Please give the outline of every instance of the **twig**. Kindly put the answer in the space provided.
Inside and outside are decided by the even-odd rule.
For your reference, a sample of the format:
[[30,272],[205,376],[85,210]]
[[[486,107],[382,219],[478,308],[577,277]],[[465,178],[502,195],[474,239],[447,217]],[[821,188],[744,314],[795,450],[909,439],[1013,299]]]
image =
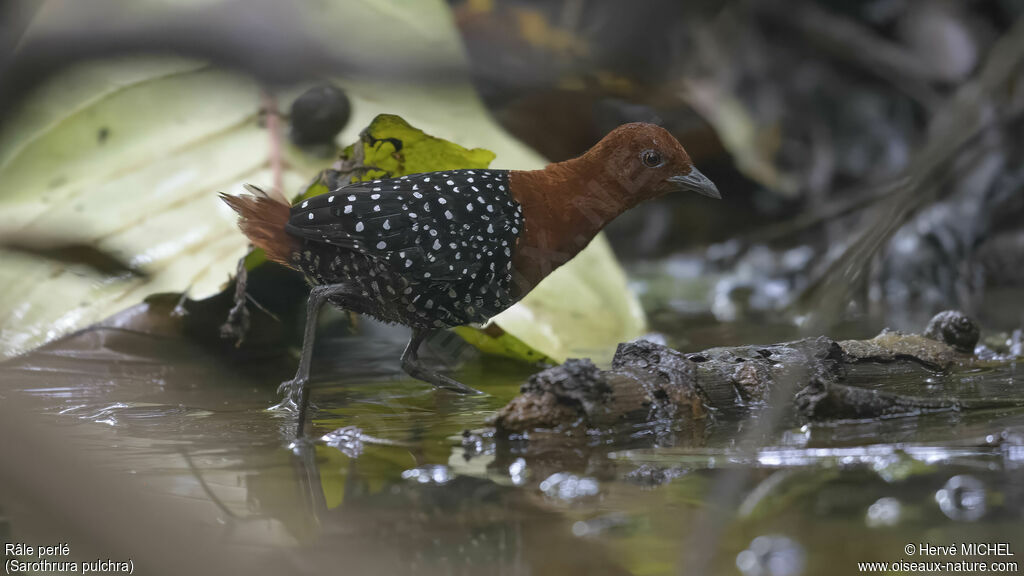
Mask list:
[[269,162],[273,179],[273,187],[276,193],[286,196],[283,181],[284,163],[281,144],[282,135],[280,113],[277,106],[276,98],[265,89],[261,94],[261,102],[265,117],[265,123],[269,139]]

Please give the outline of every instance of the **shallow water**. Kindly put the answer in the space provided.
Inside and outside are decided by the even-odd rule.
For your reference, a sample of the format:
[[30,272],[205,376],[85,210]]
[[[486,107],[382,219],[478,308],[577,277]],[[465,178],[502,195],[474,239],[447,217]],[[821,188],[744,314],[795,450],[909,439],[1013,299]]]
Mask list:
[[[97,468],[140,483],[146,495],[185,516],[184,530],[193,530],[227,557],[266,554],[293,572],[460,574],[854,574],[865,561],[996,561],[1024,563],[1024,410],[939,414],[866,423],[805,426],[778,412],[693,425],[655,424],[604,435],[577,437],[535,435],[527,441],[495,441],[485,420],[511,397],[534,368],[507,361],[472,358],[456,371],[457,378],[487,394],[468,397],[432,390],[398,373],[403,331],[367,324],[363,336],[336,336],[322,341],[314,368],[315,437],[344,429],[311,445],[293,445],[291,414],[266,411],[276,400],[275,388],[293,367],[286,357],[232,364],[200,345],[176,338],[107,328],[88,331],[0,366],[1,395]],[[890,384],[897,391],[921,395],[1020,396],[1024,377],[1015,363],[949,375],[909,374]],[[0,499],[11,512],[3,532],[16,538],[29,531],[11,492]],[[718,333],[716,344],[758,341],[756,326],[733,325]],[[1009,544],[1009,556],[965,556],[959,548],[962,543]],[[60,522],[36,533],[74,543],[84,537],[72,522]],[[954,555],[905,554],[907,544],[957,545]],[[97,514],[84,491],[67,517]],[[72,476],[61,486],[72,493],[79,482]],[[136,551],[139,567],[157,562]],[[771,328],[762,340],[777,340]],[[41,451],[39,460],[58,457]]]

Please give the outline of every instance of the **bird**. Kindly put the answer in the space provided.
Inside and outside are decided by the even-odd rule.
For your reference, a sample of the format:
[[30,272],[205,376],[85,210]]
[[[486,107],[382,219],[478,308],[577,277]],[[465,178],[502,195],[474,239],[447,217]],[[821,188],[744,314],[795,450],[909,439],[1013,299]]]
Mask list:
[[271,260],[301,272],[310,284],[302,352],[295,377],[280,386],[289,405],[297,409],[298,435],[302,437],[309,399],[309,376],[317,317],[325,304],[411,328],[412,334],[400,360],[406,374],[437,387],[461,393],[477,393],[474,389],[419,363],[419,345],[435,331],[466,324],[482,323],[516,303],[549,274],[576,255],[613,219],[641,202],[672,192],[686,191],[717,199],[722,197],[714,183],[698,170],[681,144],[665,128],[649,123],[627,123],[614,129],[581,156],[531,171],[488,169],[458,169],[355,182],[291,204],[280,193],[272,194],[250,186],[248,194],[220,196],[237,214],[240,231]]

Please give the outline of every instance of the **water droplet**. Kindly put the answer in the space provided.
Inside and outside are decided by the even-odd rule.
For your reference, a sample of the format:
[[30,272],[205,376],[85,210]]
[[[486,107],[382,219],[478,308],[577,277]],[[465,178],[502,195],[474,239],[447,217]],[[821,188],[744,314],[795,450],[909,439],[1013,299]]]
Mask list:
[[1002,448],[1003,456],[1008,468],[1015,468],[1024,467],[1024,446],[1008,443],[1003,443]]
[[868,509],[866,516],[866,523],[868,527],[874,528],[895,526],[899,522],[902,510],[901,502],[897,499],[892,497],[883,497],[874,502]]
[[436,484],[445,484],[452,479],[448,467],[441,465],[429,465],[404,471],[401,475],[403,479],[413,480],[421,484],[433,483]]
[[572,532],[574,536],[581,537],[585,537],[588,533],[588,527],[586,523],[582,521],[578,521],[573,524],[572,528]]
[[975,477],[968,475],[958,475],[949,479],[942,489],[936,492],[935,499],[943,513],[952,520],[971,522],[978,520],[985,514],[987,495],[983,483]]
[[508,470],[511,481],[516,485],[521,485],[525,482],[527,473],[526,462],[522,457],[518,458],[510,465]]
[[798,430],[787,430],[782,433],[781,444],[785,446],[802,447],[807,446],[811,436],[809,428],[802,428]]
[[321,437],[322,441],[329,446],[336,448],[348,457],[353,458],[357,457],[362,453],[363,449],[362,430],[355,426],[347,426],[328,433]]
[[614,512],[585,520],[581,520],[574,523],[572,527],[572,532],[575,537],[594,537],[629,524],[629,517],[619,512]]
[[736,565],[744,576],[796,576],[803,573],[806,560],[804,551],[798,543],[784,536],[774,535],[765,535],[754,538],[748,548],[737,555],[736,560]]
[[540,483],[540,490],[549,497],[564,500],[572,500],[597,495],[599,491],[599,484],[595,479],[588,477],[581,477],[568,473],[555,473]]

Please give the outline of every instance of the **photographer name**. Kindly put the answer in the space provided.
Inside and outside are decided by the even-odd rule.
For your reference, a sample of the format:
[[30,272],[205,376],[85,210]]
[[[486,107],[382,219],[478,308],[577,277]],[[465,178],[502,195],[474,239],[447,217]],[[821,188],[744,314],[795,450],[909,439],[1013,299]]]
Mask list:
[[967,543],[943,545],[934,545],[930,543],[919,543],[917,546],[917,555],[926,556],[1014,556],[1009,543]]

